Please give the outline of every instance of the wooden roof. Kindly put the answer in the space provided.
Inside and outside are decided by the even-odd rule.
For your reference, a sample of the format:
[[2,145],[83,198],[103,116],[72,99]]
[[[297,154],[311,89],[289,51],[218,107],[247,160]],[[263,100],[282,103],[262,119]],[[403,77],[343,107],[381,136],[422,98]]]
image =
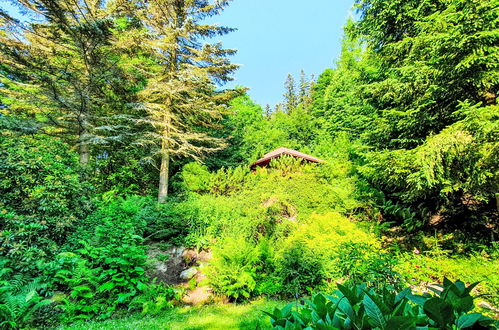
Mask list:
[[266,154],[261,158],[249,166],[253,169],[258,166],[266,166],[271,160],[279,157],[283,155],[287,155],[303,159],[310,162],[319,163],[324,163],[325,161],[307,154],[299,152],[295,150],[281,147]]

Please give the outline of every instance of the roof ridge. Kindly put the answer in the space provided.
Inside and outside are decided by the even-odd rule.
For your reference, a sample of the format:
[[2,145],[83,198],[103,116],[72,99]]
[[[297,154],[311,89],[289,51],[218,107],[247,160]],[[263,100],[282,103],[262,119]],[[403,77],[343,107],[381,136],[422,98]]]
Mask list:
[[300,152],[296,150],[284,147],[280,147],[266,154],[261,158],[249,166],[254,167],[261,164],[266,165],[271,160],[280,156],[283,154],[289,155],[295,157],[304,159],[308,161],[319,163],[326,162],[313,156]]

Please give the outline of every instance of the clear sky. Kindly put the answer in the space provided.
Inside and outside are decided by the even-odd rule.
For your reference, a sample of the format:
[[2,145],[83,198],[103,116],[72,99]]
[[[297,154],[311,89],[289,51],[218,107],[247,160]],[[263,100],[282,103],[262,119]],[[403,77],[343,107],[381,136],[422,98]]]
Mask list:
[[[232,4],[219,16],[212,19],[217,23],[238,29],[237,31],[225,36],[221,40],[226,48],[233,48],[239,51],[233,58],[233,62],[241,65],[235,76],[235,81],[227,86],[240,85],[250,88],[249,93],[253,100],[263,106],[268,103],[272,106],[281,101],[284,90],[284,82],[288,73],[293,74],[298,81],[301,68],[308,75],[313,74],[317,77],[325,68],[332,67],[339,54],[342,34],[342,28],[351,12],[351,8],[354,0],[310,0],[306,1],[290,0],[233,0]],[[4,9],[19,17],[15,9],[4,0],[0,0]]]
[[325,68],[332,67],[341,50],[342,28],[351,12],[354,0],[310,0],[306,1],[290,0],[234,0],[221,16],[217,17],[215,21],[223,25],[237,28],[239,30],[221,38],[225,47],[238,49],[238,54],[233,57],[233,62],[242,65],[235,75],[235,84],[242,85],[250,88],[249,94],[252,99],[263,106],[267,104],[274,105],[281,101],[284,90],[284,82],[288,73],[293,74],[298,79],[301,68],[308,74],[312,73],[317,77]]

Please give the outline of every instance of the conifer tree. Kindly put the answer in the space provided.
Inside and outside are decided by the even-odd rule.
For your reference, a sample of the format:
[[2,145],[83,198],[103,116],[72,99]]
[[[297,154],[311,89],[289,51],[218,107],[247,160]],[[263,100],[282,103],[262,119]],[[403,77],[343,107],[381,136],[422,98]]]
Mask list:
[[308,82],[304,71],[303,68],[300,72],[299,92],[300,103],[303,104],[303,101],[306,95],[307,95],[308,87]]
[[271,108],[269,104],[266,104],[265,111],[266,118],[270,118],[272,112]]
[[292,75],[288,73],[285,83],[284,103],[284,108],[287,113],[289,113],[293,111],[298,105],[298,97],[296,91],[296,86],[295,81]]
[[276,113],[276,114],[284,111],[283,108],[284,110],[284,105],[281,103],[277,103],[274,107],[274,111],[272,112]]
[[61,0],[18,0],[14,2],[25,12],[29,20],[23,23],[11,17],[5,12],[1,10],[0,59],[2,66],[0,75],[2,103],[5,105],[3,113],[16,115],[22,118],[35,118],[42,123],[45,133],[60,135],[79,149],[80,164],[86,166],[89,160],[91,143],[99,143],[112,128],[106,118],[110,112],[119,108],[121,90],[124,84],[113,54],[112,44],[113,34],[113,23],[102,1],[94,0],[79,1]]
[[313,78],[312,76],[310,80],[308,80],[306,75],[303,69],[302,69],[300,73],[299,92],[299,103],[302,108],[303,109],[308,110],[311,105],[312,101],[311,94],[311,88],[313,84]]
[[207,18],[218,14],[228,5],[230,1],[219,1],[154,0],[136,2],[139,17],[149,29],[149,40],[143,44],[155,62],[149,69],[149,78],[147,86],[139,93],[147,115],[140,121],[150,125],[153,129],[143,136],[141,143],[153,145],[153,152],[149,160],[160,159],[158,202],[163,203],[167,200],[170,160],[172,156],[198,158],[207,152],[215,151],[224,147],[223,139],[210,136],[206,129],[219,120],[228,102],[235,94],[230,91],[216,91],[216,84],[230,80],[230,74],[238,67],[228,61],[228,56],[234,54],[234,50],[224,49],[220,43],[202,43],[203,39],[232,32],[232,29],[202,22]]

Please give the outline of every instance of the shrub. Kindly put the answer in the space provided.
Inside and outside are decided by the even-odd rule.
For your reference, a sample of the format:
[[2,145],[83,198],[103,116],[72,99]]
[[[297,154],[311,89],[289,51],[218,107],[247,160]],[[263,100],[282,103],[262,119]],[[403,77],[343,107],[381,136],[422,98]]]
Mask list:
[[59,263],[59,268],[54,275],[55,283],[69,292],[67,296],[61,297],[66,320],[71,321],[77,319],[87,319],[95,317],[102,318],[110,317],[115,311],[118,306],[125,306],[137,295],[146,288],[147,279],[144,274],[144,268],[146,259],[145,250],[133,243],[125,240],[122,245],[96,247],[88,245],[83,249],[78,250],[78,254],[68,253],[61,254],[55,262]]
[[[315,263],[320,263],[324,279],[342,278],[346,280],[367,281],[371,284],[394,284],[397,275],[392,270],[394,261],[389,258],[382,252],[380,243],[375,236],[366,232],[355,223],[337,213],[329,213],[322,215],[313,215],[305,222],[299,224],[297,229],[282,243],[281,254],[286,254],[287,249],[297,249],[297,245],[304,251],[309,251],[304,255],[312,255]],[[295,264],[294,271],[300,268]]]
[[335,252],[336,256],[335,262],[336,272],[339,276],[349,282],[356,283],[364,282],[369,287],[382,287],[388,285],[398,288],[402,285],[401,277],[394,269],[397,262],[395,256],[378,250],[371,245],[365,243],[347,242],[338,246]]
[[91,212],[93,205],[89,196],[92,190],[91,186],[80,180],[78,160],[76,154],[72,152],[61,142],[56,139],[43,136],[4,137],[0,135],[0,256],[7,258],[12,261],[8,266],[15,272],[21,272],[26,275],[37,276],[36,263],[42,260],[48,259],[61,251],[61,246],[66,243],[67,237],[73,233],[78,222]]
[[179,246],[184,244],[190,228],[191,212],[195,212],[196,210],[191,209],[189,203],[174,203],[158,204],[154,199],[147,199],[145,205],[136,213],[135,218],[139,221],[144,221],[145,225],[143,235],[147,238],[153,240],[158,240]]
[[54,261],[44,266],[45,275],[54,280],[55,289],[69,294],[58,296],[65,312],[64,321],[71,321],[76,319],[103,318],[110,317],[118,307],[127,305],[136,296],[147,287],[147,279],[145,275],[146,253],[143,243],[142,233],[146,222],[136,216],[146,203],[146,199],[138,197],[132,197],[127,199],[115,199],[108,202],[104,201],[99,208],[87,218],[77,232],[70,240],[71,244],[82,246],[75,251],[62,253],[57,256]]
[[249,175],[250,171],[248,166],[237,166],[239,167],[229,168],[225,169],[223,168],[213,174],[211,178],[210,185],[210,189],[212,193],[219,195],[226,195],[231,193],[236,192],[244,188],[248,184],[255,183]]
[[81,246],[80,242],[90,242],[102,244],[106,244],[110,243],[117,244],[123,237],[137,235],[142,236],[146,226],[145,220],[137,216],[147,204],[150,199],[139,196],[130,196],[126,198],[117,197],[113,195],[104,195],[96,210],[91,214],[80,222],[74,234],[69,237],[69,244],[66,250],[73,250],[73,247]]
[[281,293],[288,296],[293,296],[304,293],[309,293],[321,284],[325,278],[324,266],[322,260],[311,250],[307,249],[306,245],[299,241],[292,241],[286,249],[281,254],[277,262],[277,274],[282,280],[282,288]]
[[396,270],[404,277],[407,282],[412,285],[418,285],[421,283],[429,283],[437,281],[442,281],[444,277],[454,280],[460,278],[467,283],[480,282],[476,289],[481,294],[485,296],[481,298],[487,300],[494,305],[499,304],[499,298],[496,293],[499,292],[499,273],[490,270],[499,268],[499,259],[496,254],[488,255],[474,254],[470,256],[433,256],[427,252],[422,252],[417,254],[413,253],[405,253],[400,256],[400,263],[396,266]]
[[181,173],[180,171],[181,183],[181,187],[188,191],[192,192],[196,192],[200,193],[209,191],[210,185],[211,174],[206,166],[201,164],[198,162],[192,162],[183,166]]

